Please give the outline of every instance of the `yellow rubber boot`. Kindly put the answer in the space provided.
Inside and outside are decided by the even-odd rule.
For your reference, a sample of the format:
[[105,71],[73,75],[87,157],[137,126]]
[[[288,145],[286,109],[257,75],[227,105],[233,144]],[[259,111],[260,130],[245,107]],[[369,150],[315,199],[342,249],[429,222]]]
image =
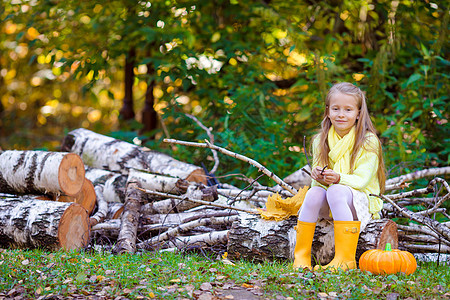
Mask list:
[[334,221],[334,230],[335,252],[335,256],[333,260],[328,264],[324,266],[316,266],[314,270],[323,269],[328,269],[328,268],[337,270],[338,269],[345,270],[358,268],[355,260],[356,250],[360,232],[360,221]]
[[293,269],[302,269],[306,268],[312,271],[311,260],[311,248],[315,230],[316,223],[311,223],[300,221],[298,221],[296,228],[297,233],[296,237],[296,243],[294,251],[294,260]]

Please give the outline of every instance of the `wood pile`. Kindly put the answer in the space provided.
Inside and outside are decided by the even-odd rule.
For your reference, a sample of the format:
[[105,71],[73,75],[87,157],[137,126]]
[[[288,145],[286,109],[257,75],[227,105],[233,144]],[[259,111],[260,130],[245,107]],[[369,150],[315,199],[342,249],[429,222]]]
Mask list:
[[[310,185],[309,167],[305,166],[283,180],[254,160],[218,147],[211,143],[191,143],[166,139],[168,143],[212,149],[217,163],[217,152],[246,161],[274,180],[277,185],[270,187],[260,185],[256,180],[250,180],[247,188],[241,189],[226,183],[212,184],[203,168],[179,161],[165,154],[83,129],[75,129],[64,138],[60,152],[6,150],[0,153],[0,201],[0,246],[57,249],[79,249],[100,244],[116,253],[143,251],[155,251],[208,250],[228,253],[228,257],[256,260],[292,259],[295,240],[296,216],[279,222],[262,219],[256,209],[264,207],[268,196],[277,193],[284,197],[292,197],[300,187]],[[450,173],[450,167],[425,170],[388,179],[386,195],[379,195],[385,203],[382,220],[373,220],[361,234],[356,256],[369,249],[382,248],[388,241],[395,247],[412,252],[450,253],[450,223],[437,221],[436,216],[450,219],[445,207],[450,193],[448,183],[443,178]],[[332,258],[334,245],[332,222],[323,220],[317,225],[312,252],[315,260],[325,264]],[[426,177],[434,177],[425,188],[411,191],[393,192],[407,188],[410,181]]]

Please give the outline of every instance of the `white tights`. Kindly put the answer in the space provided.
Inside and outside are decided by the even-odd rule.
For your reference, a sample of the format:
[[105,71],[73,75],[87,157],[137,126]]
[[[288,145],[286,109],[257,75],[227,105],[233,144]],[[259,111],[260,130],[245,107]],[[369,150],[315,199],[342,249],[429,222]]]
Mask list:
[[344,185],[336,184],[331,186],[326,191],[324,188],[317,186],[310,188],[307,193],[303,202],[300,214],[298,220],[305,222],[313,223],[317,222],[318,216],[328,213],[328,206],[331,210],[333,219],[337,221],[352,221],[357,220],[356,212],[353,203],[353,195],[351,189]]

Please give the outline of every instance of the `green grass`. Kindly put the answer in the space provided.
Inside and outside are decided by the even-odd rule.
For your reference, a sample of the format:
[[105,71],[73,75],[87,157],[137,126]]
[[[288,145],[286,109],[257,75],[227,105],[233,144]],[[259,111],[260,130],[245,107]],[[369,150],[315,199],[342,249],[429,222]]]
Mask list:
[[79,297],[100,297],[113,300],[118,296],[134,299],[196,299],[202,294],[209,292],[218,299],[225,299],[226,292],[236,288],[251,292],[255,299],[314,299],[318,298],[339,299],[384,299],[389,296],[399,299],[441,299],[450,298],[450,267],[445,265],[438,266],[434,263],[420,264],[416,272],[408,277],[402,274],[385,276],[377,276],[365,274],[358,270],[338,273],[332,273],[328,271],[312,272],[293,272],[289,262],[277,263],[254,263],[243,261],[235,261],[233,266],[219,257],[205,256],[197,254],[147,253],[132,255],[114,255],[107,253],[69,252],[47,252],[39,250],[0,250],[0,297],[20,297],[28,299],[60,297],[66,298]]

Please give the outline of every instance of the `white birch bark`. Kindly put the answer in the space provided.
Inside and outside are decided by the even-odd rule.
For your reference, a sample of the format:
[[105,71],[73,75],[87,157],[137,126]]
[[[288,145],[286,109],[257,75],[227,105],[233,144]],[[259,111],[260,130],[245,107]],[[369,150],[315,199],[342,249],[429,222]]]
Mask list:
[[61,248],[68,250],[77,250],[87,246],[89,239],[89,218],[85,209],[78,204],[74,203],[36,200],[30,200],[19,196],[15,198],[11,197],[0,197],[0,246],[18,248],[41,248],[51,250],[57,250]]
[[142,147],[93,132],[83,128],[79,128],[68,133],[63,142],[62,149],[80,155],[85,164],[97,168],[121,172],[126,175],[131,168],[158,174],[166,175],[199,182],[206,183],[205,173],[203,169],[194,165],[179,161],[166,154],[155,151]]
[[124,210],[121,216],[121,225],[118,240],[117,238],[117,243],[113,249],[113,252],[119,254],[126,252],[130,253],[134,253],[136,250],[136,243],[137,233],[141,203],[141,192],[137,189],[138,185],[137,183],[129,183],[127,187],[127,191],[125,205]]
[[309,172],[311,172],[311,169],[309,165],[305,165],[304,167],[296,171],[285,178],[284,177],[283,181],[291,185],[298,190],[305,186],[310,186],[312,181],[311,176],[304,171],[303,169],[304,169]]
[[118,173],[100,169],[90,167],[86,167],[86,178],[92,182],[94,186],[103,185],[103,196],[106,202],[110,203],[113,202],[124,203],[125,199],[125,193],[128,176]]
[[202,218],[218,217],[222,217],[235,215],[238,213],[234,211],[219,210],[211,209],[204,209],[199,211],[191,212],[187,212],[164,214],[142,214],[140,218],[143,224],[158,224],[158,223],[171,225],[176,224],[176,225],[191,221]]
[[[229,232],[227,250],[229,258],[242,258],[261,261],[284,260],[292,260],[296,241],[296,232],[294,227],[297,223],[296,217],[281,221],[274,221],[262,219],[258,216],[240,212],[238,221],[234,222]],[[389,221],[395,224],[392,220],[383,219],[381,220],[372,220],[360,235],[356,256],[358,258],[365,251],[369,249],[382,248],[386,242],[390,242],[395,249],[398,244],[396,230],[396,226],[388,225]],[[333,222],[328,220],[321,220],[317,223],[311,251],[313,264],[318,262],[325,264],[331,261],[334,256],[334,233]]]
[[85,172],[83,162],[77,154],[70,153],[39,151],[28,151],[8,150],[0,153],[0,192],[24,194],[43,194],[50,193],[54,195],[65,194],[65,195],[74,196],[81,190],[83,184]]
[[182,192],[180,189],[180,184],[178,184],[182,179],[174,177],[170,177],[161,175],[152,174],[132,169],[130,169],[128,177],[129,182],[133,181],[138,182],[142,188],[160,192],[165,193],[184,193],[186,192],[185,188]]
[[195,220],[185,223],[179,225],[174,228],[170,229],[165,232],[158,235],[148,240],[142,242],[137,245],[138,248],[145,248],[152,247],[156,244],[158,244],[167,240],[175,237],[183,233],[186,233],[191,230],[197,227],[202,226],[217,225],[221,225],[234,222],[238,219],[238,216],[227,216],[225,217],[214,217]]
[[[172,198],[168,199],[162,200],[156,202],[144,204],[140,212],[143,214],[161,214],[176,213],[187,210],[200,205],[200,204],[184,199],[179,199]],[[190,185],[186,193],[186,198],[197,199],[203,199],[203,191],[194,185]]]
[[[227,240],[227,235],[230,230],[224,230],[220,231],[216,231],[208,233],[190,236],[179,236],[172,240],[166,242],[166,244],[162,247],[167,248],[171,248],[175,247],[179,249],[187,248],[197,246],[203,246],[208,247],[212,245],[221,244],[226,244],[228,239]],[[144,245],[139,244],[139,247],[142,246],[144,247]]]

